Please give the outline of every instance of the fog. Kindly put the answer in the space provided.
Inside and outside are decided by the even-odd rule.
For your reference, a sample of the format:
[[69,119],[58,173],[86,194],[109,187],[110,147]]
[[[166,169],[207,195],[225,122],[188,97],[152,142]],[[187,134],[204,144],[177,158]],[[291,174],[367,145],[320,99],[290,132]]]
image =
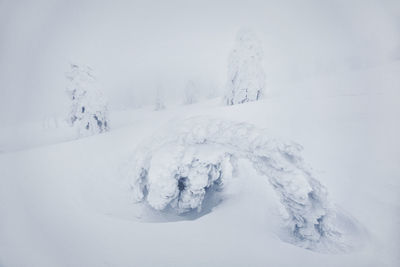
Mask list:
[[215,86],[222,92],[226,77],[228,55],[233,46],[236,32],[242,28],[250,28],[256,31],[263,43],[268,92],[277,93],[281,85],[319,75],[371,67],[400,59],[400,5],[398,1],[203,1],[14,1],[2,0],[0,4],[0,118],[5,125],[55,116],[64,116],[68,102],[65,92],[66,81],[64,73],[68,70],[70,62],[89,64],[95,71],[99,86],[109,99],[111,109],[129,108],[152,103],[156,87],[161,86],[170,103],[180,103],[184,84],[189,80],[194,80],[204,92]]

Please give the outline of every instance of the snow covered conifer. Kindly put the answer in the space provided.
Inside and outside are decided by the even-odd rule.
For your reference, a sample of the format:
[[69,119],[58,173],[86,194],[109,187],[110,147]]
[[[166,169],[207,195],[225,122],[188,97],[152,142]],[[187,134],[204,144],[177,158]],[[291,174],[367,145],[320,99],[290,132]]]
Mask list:
[[155,109],[156,111],[165,109],[164,95],[161,87],[157,87],[156,91],[155,102]]
[[259,100],[264,93],[265,85],[265,74],[262,65],[263,58],[261,45],[255,34],[251,31],[245,30],[241,30],[237,35],[235,47],[229,56],[228,69],[228,81],[226,87],[225,101],[227,105],[232,105]]
[[107,103],[102,94],[96,86],[94,77],[91,68],[87,66],[80,66],[75,64],[71,64],[71,70],[66,75],[69,83],[66,89],[68,95],[72,102],[69,115],[68,120],[72,126],[77,127],[80,136],[87,136],[104,132],[109,130],[108,113]]
[[197,88],[195,83],[191,80],[189,80],[186,85],[185,87],[184,94],[184,104],[192,104],[197,102],[198,100]]

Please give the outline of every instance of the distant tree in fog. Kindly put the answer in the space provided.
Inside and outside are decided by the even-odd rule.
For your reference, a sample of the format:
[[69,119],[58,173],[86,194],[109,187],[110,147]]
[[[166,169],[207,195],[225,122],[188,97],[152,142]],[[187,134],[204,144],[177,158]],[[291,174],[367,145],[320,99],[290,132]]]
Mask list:
[[228,79],[226,87],[225,101],[227,105],[232,105],[259,100],[263,95],[265,87],[265,74],[262,65],[263,56],[261,44],[254,32],[246,30],[240,30],[237,35],[235,46],[229,57],[228,68]]
[[69,81],[66,91],[72,103],[71,104],[68,120],[72,126],[77,127],[80,136],[86,136],[101,133],[109,130],[108,112],[107,103],[101,92],[100,92],[96,86],[95,79],[92,72],[93,72],[91,68],[87,66],[79,66],[75,64],[71,64],[70,72],[65,75]]
[[164,94],[161,86],[158,86],[156,90],[155,101],[155,109],[156,111],[165,109],[166,108],[165,103]]
[[206,98],[210,99],[218,97],[220,93],[220,89],[216,81],[210,79],[208,82],[207,87],[208,90],[207,91]]
[[198,89],[195,83],[191,80],[189,80],[186,84],[184,91],[184,104],[192,104],[197,102],[198,100]]

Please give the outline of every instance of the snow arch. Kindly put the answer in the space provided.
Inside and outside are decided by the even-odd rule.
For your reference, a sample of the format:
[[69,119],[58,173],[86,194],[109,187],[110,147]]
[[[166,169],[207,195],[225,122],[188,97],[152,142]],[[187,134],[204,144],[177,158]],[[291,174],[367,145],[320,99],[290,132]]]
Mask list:
[[265,130],[259,130],[251,124],[199,117],[189,119],[168,129],[141,146],[136,152],[131,163],[132,168],[130,174],[134,198],[138,201],[145,201],[153,208],[157,210],[173,209],[178,213],[182,213],[196,209],[200,211],[204,199],[208,191],[213,188],[218,190],[223,187],[224,182],[231,177],[235,169],[235,161],[239,158],[248,159],[259,173],[266,177],[278,195],[281,203],[289,215],[288,224],[291,234],[291,242],[306,248],[316,249],[318,243],[340,239],[341,234],[334,228],[330,222],[332,210],[327,199],[327,192],[324,186],[314,178],[303,162],[300,152],[301,146],[292,142],[284,142],[269,138]]

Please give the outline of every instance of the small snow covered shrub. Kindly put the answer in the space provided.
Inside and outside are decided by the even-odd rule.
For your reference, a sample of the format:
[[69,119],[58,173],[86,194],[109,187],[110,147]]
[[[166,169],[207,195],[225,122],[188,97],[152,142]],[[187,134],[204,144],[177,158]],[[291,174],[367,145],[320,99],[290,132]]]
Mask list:
[[260,130],[249,124],[206,118],[192,118],[166,129],[154,137],[137,150],[130,164],[131,168],[129,174],[135,200],[147,202],[153,209],[160,210],[172,209],[179,213],[201,209],[203,200],[210,188],[215,187],[223,190],[223,185],[235,172],[236,160],[240,158],[247,159],[260,174],[266,176],[280,198],[280,202],[286,210],[287,216],[286,222],[291,236],[287,241],[306,248],[317,250],[326,243],[340,243],[341,235],[335,228],[330,219],[333,213],[327,198],[326,188],[316,180],[305,166],[300,154],[301,146],[291,142],[283,142],[269,137],[264,130]]
[[259,100],[264,92],[265,86],[265,76],[262,64],[263,56],[262,47],[254,32],[246,30],[240,30],[237,35],[235,47],[229,56],[228,69],[228,79],[226,89],[225,101],[227,105],[232,105]]
[[66,91],[72,103],[71,104],[70,113],[68,119],[71,125],[77,127],[80,136],[87,136],[104,132],[109,130],[108,112],[107,103],[102,94],[95,85],[95,79],[92,73],[92,69],[87,66],[79,66],[75,64],[71,64],[71,70],[65,75],[69,81]]

